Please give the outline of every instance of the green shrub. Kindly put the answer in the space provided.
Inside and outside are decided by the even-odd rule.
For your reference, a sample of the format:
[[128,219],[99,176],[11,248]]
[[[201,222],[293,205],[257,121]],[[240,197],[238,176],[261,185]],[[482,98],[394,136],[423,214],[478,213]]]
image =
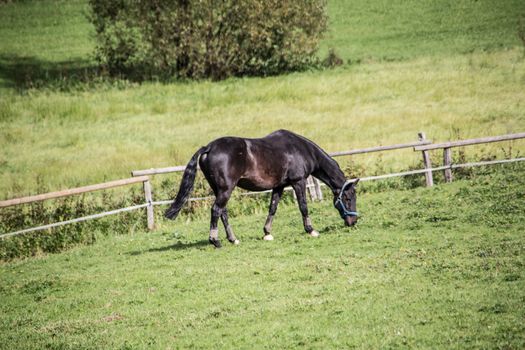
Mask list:
[[189,0],[167,1],[145,0],[141,1],[121,0],[117,1],[89,0],[92,11],[91,20],[95,27],[97,36],[96,58],[110,74],[138,79],[151,78],[203,78],[222,79],[230,76],[253,75],[272,75],[284,72],[305,69],[316,61],[315,53],[322,34],[326,28],[325,0],[258,0],[236,1]]

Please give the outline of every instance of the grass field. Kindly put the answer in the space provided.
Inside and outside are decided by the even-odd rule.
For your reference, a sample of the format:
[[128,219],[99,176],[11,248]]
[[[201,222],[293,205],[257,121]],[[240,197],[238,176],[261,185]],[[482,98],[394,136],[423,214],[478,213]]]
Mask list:
[[425,1],[383,0],[334,1],[329,0],[329,32],[322,46],[321,54],[325,53],[329,47],[335,48],[345,60],[357,61],[369,59],[389,61],[411,59],[418,56],[441,56],[470,53],[477,51],[491,51],[515,46],[518,40],[517,33],[518,22],[525,17],[525,4],[520,0],[486,1],[453,0]]
[[319,349],[338,348],[521,349],[525,346],[525,169],[522,165],[495,168],[471,181],[462,181],[431,188],[368,194],[359,197],[358,207],[363,216],[356,229],[345,228],[329,201],[310,205],[313,224],[321,233],[320,239],[312,239],[303,233],[299,212],[295,206],[285,205],[279,208],[274,226],[274,242],[261,241],[265,213],[238,217],[231,221],[242,243],[238,246],[226,245],[218,251],[207,244],[207,219],[165,224],[157,232],[101,238],[95,245],[78,247],[67,252],[0,265],[0,349],[164,349],[209,348],[268,349],[301,348]]
[[[161,84],[155,83],[134,84],[124,81],[108,82],[88,79],[94,62],[90,57],[94,44],[84,1],[40,1],[16,2],[0,5],[0,66],[0,199],[39,192],[37,178],[51,190],[125,177],[134,169],[184,164],[198,147],[221,135],[258,137],[280,128],[287,128],[305,135],[330,151],[416,140],[418,131],[425,131],[429,138],[440,141],[523,131],[525,127],[524,106],[525,63],[523,49],[518,38],[518,18],[525,9],[523,1],[434,1],[430,2],[329,1],[330,29],[322,46],[321,55],[333,46],[346,61],[359,62],[328,71],[313,71],[263,79],[232,79],[218,83],[206,82]],[[418,162],[420,157],[411,152],[384,154],[381,166],[386,169],[399,170]],[[375,156],[353,158],[368,174],[378,170]],[[510,146],[498,144],[472,149],[472,154],[503,154],[501,150]],[[512,145],[515,151],[525,151],[522,141]]]
[[[158,230],[147,233],[126,216],[93,222],[93,231],[87,233],[72,226],[60,231],[44,232],[52,251],[70,247],[68,239],[52,241],[53,235],[80,235],[78,242],[96,242],[91,245],[79,245],[59,254],[41,254],[31,258],[0,262],[0,349],[30,349],[311,348],[524,349],[525,345],[525,165],[505,165],[462,174],[454,183],[414,189],[413,178],[399,186],[380,182],[360,184],[358,206],[362,216],[356,229],[345,229],[330,200],[310,204],[311,221],[322,236],[315,240],[304,234],[298,209],[287,196],[275,217],[273,242],[261,241],[266,202],[233,198],[231,222],[242,244],[215,250],[207,244],[208,210],[198,209],[174,223],[158,220]],[[0,199],[127,177],[130,170],[184,164],[198,147],[221,135],[257,137],[283,127],[306,135],[328,151],[414,141],[419,130],[438,141],[525,131],[525,51],[517,35],[525,10],[525,2],[518,0],[345,1],[329,0],[330,26],[319,53],[322,59],[331,47],[348,63],[334,70],[317,70],[266,78],[240,78],[217,82],[137,83],[99,78],[92,54],[94,46],[93,30],[86,18],[88,9],[86,0],[60,1],[0,1]],[[340,160],[352,172],[363,175],[418,166],[421,155],[410,150]],[[524,141],[468,148],[465,154],[454,153],[455,160],[524,155]],[[10,220],[28,225],[45,210],[27,208],[27,217],[0,210],[0,227],[10,227]],[[106,202],[131,204],[131,192],[116,190],[102,193],[93,207],[102,210]],[[174,190],[173,180],[157,176],[154,189],[163,194]],[[85,196],[75,208],[47,201],[48,209],[59,208],[66,216],[84,207]],[[10,241],[13,246],[36,244],[37,239],[28,234],[26,240]],[[442,156],[435,152],[433,160],[437,164]]]

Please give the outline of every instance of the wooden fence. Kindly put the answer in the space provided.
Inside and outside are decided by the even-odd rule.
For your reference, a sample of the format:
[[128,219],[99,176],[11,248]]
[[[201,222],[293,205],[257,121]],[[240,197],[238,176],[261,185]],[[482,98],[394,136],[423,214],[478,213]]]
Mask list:
[[[433,186],[433,171],[444,171],[446,183],[452,181],[452,170],[458,168],[479,166],[524,161],[525,157],[508,159],[459,164],[452,164],[451,148],[465,146],[520,139],[525,138],[525,133],[521,133],[456,141],[432,144],[421,131],[418,135],[418,141],[407,143],[359,149],[329,153],[333,157],[397,150],[411,147],[416,152],[422,152],[424,169],[366,177],[362,177],[360,181],[369,181],[388,178],[418,174],[424,174],[427,186]],[[98,218],[123,212],[146,208],[147,225],[149,230],[153,230],[155,226],[154,219],[154,206],[169,204],[172,200],[153,201],[150,175],[164,174],[184,171],[186,166],[171,167],[132,171],[132,178],[125,179],[71,189],[32,196],[0,201],[0,208],[27,203],[74,195],[134,184],[142,183],[143,187],[145,203],[133,206],[51,224],[30,228],[8,233],[0,234],[0,239],[29,232],[47,229],[64,225]],[[310,177],[307,184],[308,191],[312,200],[323,200],[321,188],[322,184],[316,178]],[[432,168],[432,164],[429,151],[443,148],[443,166]],[[245,192],[241,195],[253,195],[271,191]],[[214,197],[189,198],[191,201],[211,199]]]
[[140,176],[103,183],[70,189],[32,196],[0,201],[0,208],[46,200],[53,199],[85,193],[129,185],[133,184],[142,183],[145,197],[145,203],[143,204],[118,209],[106,212],[69,220],[50,224],[21,230],[0,235],[0,239],[24,233],[52,228],[68,224],[75,223],[98,218],[123,212],[146,208],[148,228],[154,230],[154,219],[151,184],[149,176]]
[[[510,134],[498,136],[472,139],[448,142],[416,146],[414,147],[414,151],[421,151],[423,155],[425,169],[431,169],[432,167],[430,157],[428,153],[429,150],[443,149],[443,156],[444,176],[446,182],[451,182],[453,178],[452,175],[452,159],[451,148],[465,146],[513,140],[525,138],[525,133],[519,133],[515,134]],[[427,170],[426,175],[426,181],[428,187],[433,185],[432,171]]]

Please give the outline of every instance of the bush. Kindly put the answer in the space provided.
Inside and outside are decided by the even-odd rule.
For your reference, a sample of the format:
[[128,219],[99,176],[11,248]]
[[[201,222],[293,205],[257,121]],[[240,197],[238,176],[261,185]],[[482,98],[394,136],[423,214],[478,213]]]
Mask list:
[[111,75],[124,76],[137,79],[154,78],[203,78],[222,79],[230,76],[253,75],[272,75],[284,72],[305,69],[317,60],[315,54],[322,34],[326,28],[325,0],[255,0],[237,1],[187,0],[169,1],[147,0],[138,1],[126,0],[113,1],[89,0],[92,11],[91,18],[96,30],[98,42],[95,56]]

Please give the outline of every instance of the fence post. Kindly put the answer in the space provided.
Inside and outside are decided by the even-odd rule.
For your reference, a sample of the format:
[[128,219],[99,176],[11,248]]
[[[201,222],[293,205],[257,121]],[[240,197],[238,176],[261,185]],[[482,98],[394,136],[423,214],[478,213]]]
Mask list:
[[[430,156],[428,150],[421,151],[422,152],[425,169],[431,169],[432,167]],[[429,187],[433,186],[433,179],[432,170],[428,170],[425,172],[426,186]],[[424,132],[420,132],[418,133],[419,141],[423,141],[426,140],[426,136]]]
[[317,197],[317,193],[316,193],[314,181],[312,176],[309,176],[307,179],[307,189],[310,195],[311,200],[314,201],[318,199]]
[[151,183],[149,177],[147,180],[143,182],[143,186],[145,198],[145,200],[148,205],[146,208],[147,216],[147,225],[149,230],[151,231],[153,230],[155,226],[154,219],[154,209],[152,201],[152,196]]
[[[451,149],[449,146],[448,148],[444,148],[443,157],[443,165],[446,166],[450,166],[452,162]],[[445,182],[452,182],[453,179],[452,170],[451,168],[448,168],[444,170],[444,174]]]
[[316,193],[317,199],[320,201],[324,200],[323,199],[323,194],[321,189],[320,182],[318,179],[313,177],[314,188]]

